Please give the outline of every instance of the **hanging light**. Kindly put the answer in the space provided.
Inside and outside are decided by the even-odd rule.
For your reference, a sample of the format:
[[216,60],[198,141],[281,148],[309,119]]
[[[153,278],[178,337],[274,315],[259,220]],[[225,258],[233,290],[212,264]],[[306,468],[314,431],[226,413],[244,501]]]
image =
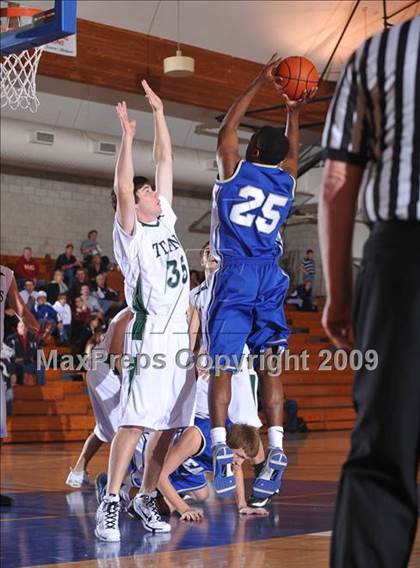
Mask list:
[[164,59],[164,74],[171,77],[186,77],[192,75],[194,72],[194,67],[195,63],[194,58],[182,55],[180,44],[180,0],[177,0],[177,46],[176,55]]

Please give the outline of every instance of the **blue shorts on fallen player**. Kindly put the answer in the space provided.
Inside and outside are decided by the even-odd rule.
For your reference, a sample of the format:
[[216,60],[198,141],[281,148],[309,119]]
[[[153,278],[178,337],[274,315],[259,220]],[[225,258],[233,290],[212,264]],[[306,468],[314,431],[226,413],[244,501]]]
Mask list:
[[270,347],[286,349],[289,335],[284,309],[284,301],[289,285],[289,278],[278,265],[275,258],[266,259],[248,258],[228,259],[224,257],[222,267],[215,273],[212,283],[212,299],[209,307],[207,331],[207,350],[214,363],[217,356],[222,364],[226,361],[232,369],[240,359],[245,343],[253,354],[263,353]]

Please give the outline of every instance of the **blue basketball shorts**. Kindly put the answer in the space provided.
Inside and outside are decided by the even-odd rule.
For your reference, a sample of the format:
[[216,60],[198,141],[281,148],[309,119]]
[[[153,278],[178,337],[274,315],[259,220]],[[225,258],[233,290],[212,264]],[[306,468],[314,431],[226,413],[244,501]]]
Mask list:
[[211,298],[209,306],[206,334],[207,351],[212,359],[223,356],[232,362],[232,369],[237,365],[233,362],[239,361],[246,343],[252,354],[259,354],[274,346],[286,348],[290,334],[284,311],[284,301],[289,285],[289,277],[278,265],[275,259],[242,259],[228,260],[224,259],[221,268],[215,273],[212,281]]

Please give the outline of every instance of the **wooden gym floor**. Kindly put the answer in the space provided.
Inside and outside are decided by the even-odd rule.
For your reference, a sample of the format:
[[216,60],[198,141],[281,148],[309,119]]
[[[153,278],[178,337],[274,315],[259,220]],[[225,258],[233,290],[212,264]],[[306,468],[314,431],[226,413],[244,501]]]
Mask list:
[[[105,567],[168,568],[206,568],[210,567],[249,568],[324,568],[328,566],[328,553],[335,492],[341,464],[347,453],[349,432],[327,432],[288,436],[286,447],[289,463],[282,492],[270,505],[270,515],[266,518],[239,518],[232,503],[221,502],[212,496],[204,506],[205,518],[201,524],[183,524],[173,515],[171,519],[172,535],[153,535],[145,531],[139,522],[133,520],[125,514],[121,515],[122,543],[100,543],[93,535],[96,504],[94,490],[79,491],[66,488],[64,480],[81,447],[81,443],[8,445],[2,448],[2,479],[1,492],[13,496],[16,501],[11,509],[2,509],[1,528],[1,565],[8,568],[28,566],[71,566],[75,568]],[[92,478],[106,467],[107,447],[95,457],[91,464],[90,473]],[[409,567],[420,566],[420,530]],[[247,469],[248,479],[252,473]]]

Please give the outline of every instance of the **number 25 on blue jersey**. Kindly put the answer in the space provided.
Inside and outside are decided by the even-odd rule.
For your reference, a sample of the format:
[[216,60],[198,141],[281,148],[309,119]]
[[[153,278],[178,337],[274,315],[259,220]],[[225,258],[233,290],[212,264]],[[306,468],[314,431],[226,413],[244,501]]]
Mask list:
[[[255,223],[256,229],[260,232],[269,234],[276,230],[280,217],[280,212],[274,207],[283,207],[289,202],[287,197],[269,193],[267,197],[261,189],[253,186],[244,186],[239,191],[238,195],[247,200],[243,202],[233,205],[229,217],[232,222],[239,225],[247,227],[252,227]],[[261,207],[262,215],[258,215],[252,212]]]

